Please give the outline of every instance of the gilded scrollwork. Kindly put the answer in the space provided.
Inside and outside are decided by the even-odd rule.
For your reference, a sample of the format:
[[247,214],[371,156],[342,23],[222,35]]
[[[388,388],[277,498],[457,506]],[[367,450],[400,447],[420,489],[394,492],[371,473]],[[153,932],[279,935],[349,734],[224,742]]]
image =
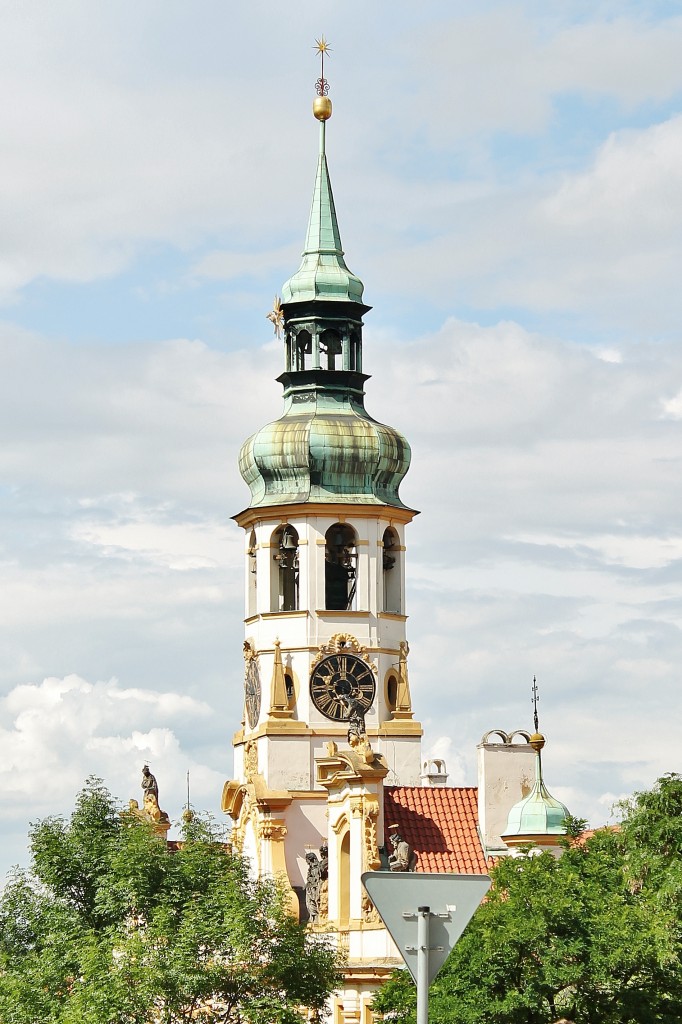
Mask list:
[[366,798],[364,812],[364,850],[365,870],[377,870],[382,866],[378,847],[378,833],[377,826],[379,811],[379,805],[376,799]]
[[283,841],[287,834],[287,827],[284,823],[271,821],[266,819],[260,822],[258,828],[258,833],[259,837],[266,840],[279,841]]
[[250,741],[246,743],[244,750],[244,774],[247,782],[251,782],[256,774],[258,774],[258,752],[257,743]]
[[352,816],[356,818],[362,816],[364,807],[364,798],[361,796],[354,796],[349,799],[349,803]]
[[320,646],[318,652],[313,660],[311,664],[311,672],[322,659],[334,654],[345,653],[352,653],[359,657],[369,665],[376,675],[377,670],[376,667],[370,659],[367,649],[361,645],[358,639],[351,634],[342,632],[333,635],[328,641]]

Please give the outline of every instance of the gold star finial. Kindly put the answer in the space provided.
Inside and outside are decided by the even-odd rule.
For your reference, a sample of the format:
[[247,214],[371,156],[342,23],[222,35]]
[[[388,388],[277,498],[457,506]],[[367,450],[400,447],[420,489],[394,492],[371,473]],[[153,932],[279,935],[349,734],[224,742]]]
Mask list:
[[325,55],[329,54],[331,49],[324,35],[321,35],[320,39],[316,39],[316,44],[314,48],[319,55],[321,60],[321,73],[320,77],[316,83],[316,92],[319,97],[327,96],[329,89],[329,85],[324,76],[324,65]]

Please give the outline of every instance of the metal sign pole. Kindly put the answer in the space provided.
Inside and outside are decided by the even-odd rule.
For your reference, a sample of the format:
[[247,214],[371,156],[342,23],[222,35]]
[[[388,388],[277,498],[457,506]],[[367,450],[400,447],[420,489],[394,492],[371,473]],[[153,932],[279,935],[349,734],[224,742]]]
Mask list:
[[416,1024],[428,1024],[429,969],[430,935],[430,906],[419,906],[417,910],[418,933],[417,938],[417,1013]]

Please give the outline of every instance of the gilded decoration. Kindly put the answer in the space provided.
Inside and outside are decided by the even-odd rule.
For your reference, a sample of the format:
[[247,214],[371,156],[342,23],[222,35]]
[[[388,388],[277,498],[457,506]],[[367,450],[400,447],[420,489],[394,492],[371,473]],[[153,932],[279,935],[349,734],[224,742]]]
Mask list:
[[278,822],[265,819],[261,821],[258,826],[258,834],[260,838],[271,841],[280,842],[284,840],[288,832],[286,824],[280,821]]
[[349,803],[352,817],[361,817],[363,812],[364,800],[362,796],[356,796],[349,799]]
[[252,782],[255,775],[258,774],[258,751],[257,744],[252,741],[248,741],[245,746],[244,751],[244,774],[247,782]]
[[366,648],[362,646],[356,637],[348,633],[341,632],[333,635],[326,643],[320,646],[319,650],[311,664],[311,672],[321,660],[333,654],[346,653],[352,653],[359,657],[369,665],[375,674],[377,670],[370,658]]
[[[377,797],[367,796],[364,800],[363,847],[364,870],[374,871],[381,869],[381,860],[378,845],[378,831],[377,827],[379,812],[379,802]],[[367,892],[363,888],[362,905],[362,918],[366,923],[378,924],[382,921],[377,911]]]

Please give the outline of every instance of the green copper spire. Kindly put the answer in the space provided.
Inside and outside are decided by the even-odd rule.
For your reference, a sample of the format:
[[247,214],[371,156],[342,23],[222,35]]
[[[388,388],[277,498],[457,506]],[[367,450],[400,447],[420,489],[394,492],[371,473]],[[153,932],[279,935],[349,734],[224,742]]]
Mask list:
[[322,299],[362,303],[363,285],[360,279],[350,271],[345,263],[326,157],[325,144],[326,121],[331,115],[331,102],[326,94],[317,96],[313,111],[320,123],[320,147],[316,179],[302,262],[296,273],[282,287],[282,303]]
[[[284,415],[260,429],[242,445],[239,469],[251,492],[250,508],[302,503],[329,503],[353,505],[382,505],[406,509],[399,496],[399,486],[410,466],[410,447],[400,431],[374,420],[364,408],[364,384],[368,378],[362,369],[362,340],[363,318],[370,308],[362,303],[363,286],[344,261],[325,152],[325,126],[333,111],[323,67],[313,104],[313,113],[320,122],[320,147],[316,180],[302,263],[297,272],[283,285],[282,297],[267,316],[284,342],[285,370],[278,379],[284,386]],[[323,60],[328,48],[323,36],[317,47]]]

